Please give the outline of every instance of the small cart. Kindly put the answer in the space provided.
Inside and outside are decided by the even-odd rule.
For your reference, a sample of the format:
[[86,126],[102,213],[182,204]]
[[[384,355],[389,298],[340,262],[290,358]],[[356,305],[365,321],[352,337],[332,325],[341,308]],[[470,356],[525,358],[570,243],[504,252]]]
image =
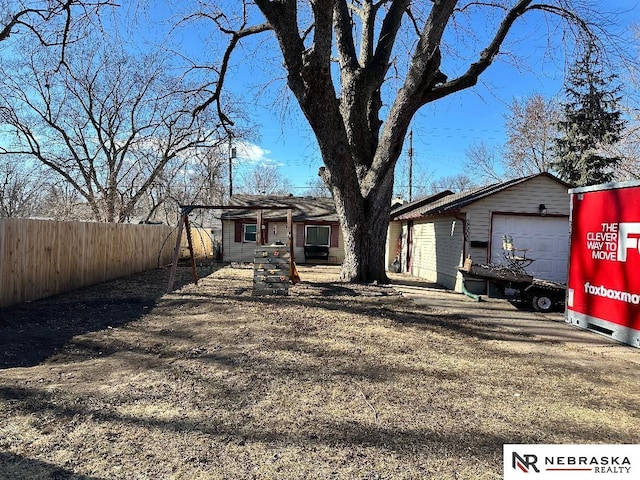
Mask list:
[[499,286],[502,290],[511,289],[516,293],[508,297],[529,303],[537,312],[548,312],[555,308],[563,308],[566,295],[566,285],[561,283],[547,280],[537,279],[522,271],[515,270],[506,266],[493,264],[482,265],[473,263],[469,257],[459,270],[463,275],[463,279],[471,278],[490,281]]

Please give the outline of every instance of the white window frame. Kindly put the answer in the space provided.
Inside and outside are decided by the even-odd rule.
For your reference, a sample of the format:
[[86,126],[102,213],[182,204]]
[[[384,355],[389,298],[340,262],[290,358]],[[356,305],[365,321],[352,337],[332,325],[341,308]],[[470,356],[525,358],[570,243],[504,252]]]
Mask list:
[[[329,225],[305,225],[305,246],[309,246],[314,245],[330,247],[331,241],[331,226]],[[322,245],[316,244],[312,244],[308,243],[307,238],[308,240],[308,229],[310,228],[326,228],[328,231],[327,239],[327,243]]]
[[[257,239],[257,224],[247,224],[243,223],[242,243],[256,243]],[[249,232],[247,231],[247,227],[254,227],[255,232]],[[253,240],[248,240],[247,238],[247,234],[253,235]]]

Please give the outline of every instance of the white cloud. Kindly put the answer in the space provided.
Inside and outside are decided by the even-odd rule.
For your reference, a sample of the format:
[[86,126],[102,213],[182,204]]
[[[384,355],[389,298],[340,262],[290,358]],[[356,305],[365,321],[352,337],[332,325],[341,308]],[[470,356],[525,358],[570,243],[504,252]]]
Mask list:
[[266,150],[255,144],[244,142],[239,142],[234,144],[234,148],[236,149],[236,161],[245,165],[256,165],[272,167],[276,168],[284,166],[283,162],[274,159],[269,156],[271,152],[270,150]]

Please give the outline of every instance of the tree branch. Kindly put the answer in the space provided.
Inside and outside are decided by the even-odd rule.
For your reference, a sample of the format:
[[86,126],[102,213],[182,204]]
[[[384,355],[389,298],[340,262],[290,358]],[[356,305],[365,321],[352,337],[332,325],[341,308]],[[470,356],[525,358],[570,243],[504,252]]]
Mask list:
[[[193,117],[196,116],[215,102],[216,103],[217,113],[222,123],[223,128],[228,132],[227,126],[233,126],[234,124],[223,111],[221,103],[221,96],[228,69],[231,55],[242,38],[257,34],[271,30],[271,27],[267,24],[262,24],[235,31],[224,29],[219,25],[220,30],[231,35],[231,39],[224,53],[218,75],[218,80],[215,85],[214,93],[209,98],[194,109],[192,113]],[[217,19],[213,20],[218,24]]]
[[46,10],[29,9],[25,9],[11,16],[9,20],[6,24],[0,31],[0,42],[5,40],[9,38],[13,30],[18,24],[22,24],[29,27],[29,25],[21,20],[22,18],[31,14],[35,14],[40,15],[46,12]]
[[508,11],[489,45],[481,52],[477,61],[471,64],[467,71],[455,79],[434,87],[422,100],[427,103],[472,86],[476,84],[479,77],[493,62],[499,51],[507,35],[516,21],[527,12],[536,10],[554,14],[570,21],[577,25],[590,40],[596,38],[588,23],[575,13],[565,8],[546,4],[531,4],[533,0],[522,0]]
[[336,35],[336,43],[338,51],[338,55],[341,69],[343,68],[353,72],[358,67],[358,63],[353,35],[351,18],[346,0],[336,0],[334,20]]
[[288,85],[298,100],[304,102],[305,94],[305,85],[302,77],[303,65],[303,57],[305,53],[305,48],[304,43],[298,31],[297,12],[297,0],[282,0],[279,2],[273,2],[269,0],[255,0],[255,3],[262,12],[268,23],[274,31],[280,45],[288,75],[287,80]]
[[374,65],[388,65],[399,30],[402,24],[402,18],[410,3],[410,0],[393,0],[393,1],[383,21],[373,60]]

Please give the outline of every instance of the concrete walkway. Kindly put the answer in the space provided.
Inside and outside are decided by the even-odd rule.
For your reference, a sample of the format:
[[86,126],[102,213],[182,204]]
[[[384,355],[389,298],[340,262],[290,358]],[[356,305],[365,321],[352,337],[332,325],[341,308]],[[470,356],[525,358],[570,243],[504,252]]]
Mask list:
[[454,314],[474,321],[487,328],[482,337],[488,337],[497,328],[517,336],[525,336],[533,340],[566,344],[572,347],[599,352],[606,351],[607,355],[620,356],[640,365],[640,350],[617,342],[605,336],[577,328],[564,322],[564,312],[541,313],[528,309],[518,308],[507,300],[487,298],[483,296],[480,303],[463,294],[447,290],[437,285],[399,274],[390,274],[393,288],[417,304],[445,313]]

